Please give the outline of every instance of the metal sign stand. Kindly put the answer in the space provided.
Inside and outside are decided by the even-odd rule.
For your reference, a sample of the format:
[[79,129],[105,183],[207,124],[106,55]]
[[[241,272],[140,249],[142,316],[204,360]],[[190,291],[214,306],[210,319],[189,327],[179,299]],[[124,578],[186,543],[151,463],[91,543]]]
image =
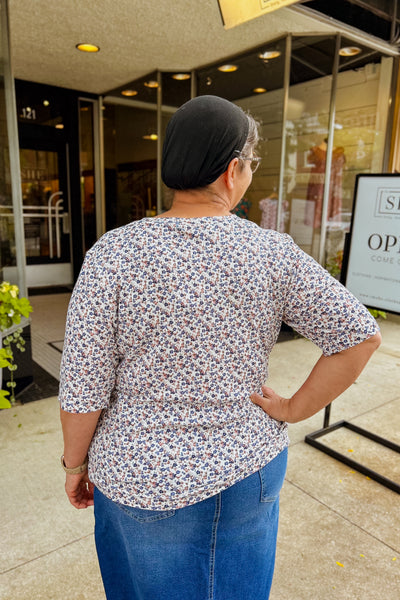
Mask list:
[[342,427],[344,427],[356,433],[396,452],[400,454],[400,446],[394,443],[353,424],[347,421],[342,420],[332,425],[329,425],[330,410],[331,404],[325,408],[324,423],[323,428],[305,436],[305,442],[341,462],[367,476],[400,495],[400,484],[383,476],[371,469],[341,453],[321,443],[318,439]]
[[[305,442],[359,472],[397,493],[400,494],[400,483],[394,481],[382,475],[360,463],[318,441],[319,439],[328,434],[343,427],[348,429],[370,440],[395,452],[400,453],[400,446],[350,422],[342,420],[329,426],[331,403],[325,408],[323,428],[305,436]],[[358,175],[355,190],[352,221],[350,233],[346,235],[341,276],[341,282],[346,285],[347,270],[349,262],[351,246],[351,237],[353,228],[357,195],[358,181],[360,177],[377,177],[374,175]],[[388,176],[384,175],[380,175],[383,179]],[[398,188],[400,194],[400,182]]]

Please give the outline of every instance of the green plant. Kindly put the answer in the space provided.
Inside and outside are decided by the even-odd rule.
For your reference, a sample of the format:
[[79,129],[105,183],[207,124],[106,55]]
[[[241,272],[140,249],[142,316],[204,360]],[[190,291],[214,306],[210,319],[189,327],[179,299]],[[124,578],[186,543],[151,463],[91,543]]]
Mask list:
[[9,392],[4,390],[0,390],[0,409],[10,408],[12,406],[8,399],[5,397],[9,395]]
[[337,277],[341,273],[343,258],[343,251],[337,251],[336,254],[330,257],[326,264],[326,268],[329,273],[334,277]]
[[[7,330],[21,322],[21,317],[28,317],[33,309],[28,299],[24,297],[20,298],[18,286],[12,285],[8,282],[4,281],[0,286],[0,333]],[[13,375],[17,367],[14,361],[14,346],[22,352],[24,352],[25,341],[22,337],[22,327],[15,331],[3,339],[3,346],[0,350],[0,369],[5,368],[9,369],[11,376],[10,380],[6,385],[10,388],[11,392],[10,401],[6,396],[10,396],[10,392],[4,390],[0,390],[0,408],[9,408],[15,401],[15,383]]]
[[371,315],[375,318],[382,317],[380,318],[386,319],[387,317],[387,315],[385,311],[374,309],[368,308],[370,309],[368,309]]
[[[10,356],[10,352],[9,348],[0,348],[0,369],[12,366],[9,360]],[[9,392],[4,390],[0,390],[0,409],[6,408],[10,408],[11,404],[6,396],[9,396]]]

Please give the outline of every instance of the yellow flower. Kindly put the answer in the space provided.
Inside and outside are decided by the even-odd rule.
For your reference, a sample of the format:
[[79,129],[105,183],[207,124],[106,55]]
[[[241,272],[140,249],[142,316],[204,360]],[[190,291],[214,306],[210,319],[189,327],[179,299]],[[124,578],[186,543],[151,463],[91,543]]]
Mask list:
[[14,285],[12,285],[9,290],[10,296],[13,298],[17,298],[18,294],[19,294],[19,290],[18,286]]

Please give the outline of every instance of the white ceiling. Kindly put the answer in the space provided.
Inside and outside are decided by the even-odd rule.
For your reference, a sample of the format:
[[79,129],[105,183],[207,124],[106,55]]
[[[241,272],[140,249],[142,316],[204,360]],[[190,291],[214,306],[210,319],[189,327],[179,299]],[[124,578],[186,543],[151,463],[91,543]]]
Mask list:
[[[251,48],[289,32],[326,32],[334,30],[328,25],[319,23],[288,8],[281,9],[229,30],[223,28],[217,0],[9,0],[12,63],[14,78],[49,84],[100,94],[144,75],[155,69],[178,70],[190,70]],[[89,42],[100,46],[100,52],[93,54],[79,52],[75,47],[79,42]]]

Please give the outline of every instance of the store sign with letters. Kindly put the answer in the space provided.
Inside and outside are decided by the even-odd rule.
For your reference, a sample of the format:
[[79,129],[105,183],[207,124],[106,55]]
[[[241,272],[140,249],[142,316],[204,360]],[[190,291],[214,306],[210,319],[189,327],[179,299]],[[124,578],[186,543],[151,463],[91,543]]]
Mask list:
[[226,29],[230,29],[240,24],[253,19],[262,15],[299,2],[299,0],[218,0],[225,30]]
[[346,287],[364,304],[369,307],[396,313],[400,313],[400,175],[389,174],[371,175],[357,175],[355,191],[350,241],[348,248],[348,258],[345,280]]

